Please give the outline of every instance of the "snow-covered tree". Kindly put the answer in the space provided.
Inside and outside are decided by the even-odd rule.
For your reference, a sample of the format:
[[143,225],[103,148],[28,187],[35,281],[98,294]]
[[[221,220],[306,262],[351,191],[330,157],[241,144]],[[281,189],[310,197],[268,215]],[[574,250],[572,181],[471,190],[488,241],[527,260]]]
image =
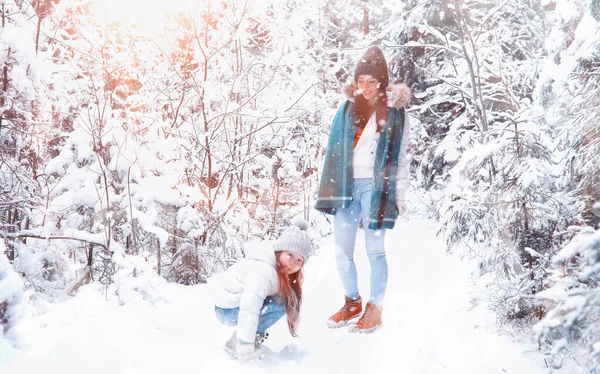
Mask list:
[[[556,282],[553,286],[540,293],[538,297],[549,309],[548,313],[536,326],[536,337],[545,353],[549,354],[550,362],[558,368],[565,358],[576,358],[584,370],[588,372],[593,372],[600,369],[600,316],[598,312],[600,304],[600,230],[586,226],[573,228],[577,233],[573,239],[558,253],[552,258],[556,266],[553,277]],[[596,204],[596,212],[600,215],[600,204]]]
[[[25,273],[31,264],[29,258],[31,242],[23,235],[23,231],[31,228],[39,213],[42,198],[44,182],[43,167],[47,152],[47,143],[51,133],[46,125],[50,118],[49,114],[45,109],[44,82],[47,76],[46,48],[40,40],[40,23],[51,10],[52,2],[38,3],[33,8],[29,2],[6,1],[0,4],[0,53],[2,61],[0,107],[0,236],[5,241],[7,258],[15,268]],[[37,271],[43,272],[43,261],[36,264]]]
[[[331,104],[313,99],[320,82],[315,65],[319,58],[285,42],[296,30],[275,15],[282,11],[291,17],[293,12],[287,3],[265,4],[224,2],[171,13],[153,40],[134,23],[111,19],[102,4],[83,0],[75,0],[58,5],[46,24],[52,37],[41,41],[57,68],[47,80],[47,108],[53,119],[47,130],[55,134],[48,144],[49,158],[44,163],[44,209],[39,212],[26,236],[49,239],[31,251],[31,258],[44,257],[48,274],[44,277],[31,276],[38,290],[72,290],[95,279],[109,286],[119,268],[128,268],[118,259],[126,255],[141,256],[168,279],[188,284],[200,282],[241,255],[241,240],[275,235],[283,223],[298,213],[308,217],[321,143],[312,141],[327,132],[318,122],[321,110]],[[307,44],[319,41],[319,30],[305,28]],[[317,24],[316,15],[306,23]],[[307,71],[314,79],[306,81]],[[50,286],[44,282],[60,282]],[[302,4],[307,11],[311,4]]]
[[[598,205],[600,181],[597,176],[600,165],[597,155],[600,150],[597,121],[600,105],[599,92],[600,54],[598,33],[600,16],[595,2],[580,1],[571,3],[558,3],[556,18],[550,31],[549,57],[539,82],[537,91],[546,112],[545,120],[557,133],[558,164],[560,172],[559,187],[566,200],[570,202],[572,213],[561,217],[573,226],[562,236],[565,245],[552,259],[553,267],[550,272],[548,289],[539,295],[539,305],[547,311],[545,318],[536,326],[537,338],[544,352],[549,355],[550,360],[557,366],[566,358],[575,358],[585,370],[592,372],[600,368],[598,325],[599,317],[598,312],[599,296],[597,291],[600,278],[598,271],[598,226],[600,214]],[[563,74],[552,73],[558,71]]]
[[450,247],[465,249],[460,253],[478,258],[478,273],[492,279],[485,297],[504,320],[518,321],[543,316],[543,308],[537,307],[530,297],[544,288],[547,280],[548,259],[561,243],[556,234],[565,228],[573,213],[558,181],[557,158],[554,152],[556,133],[536,107],[536,85],[546,51],[544,29],[548,11],[536,2],[449,1],[433,3],[430,11],[410,12],[404,30],[396,36],[401,46],[395,67],[398,71],[414,72],[412,78],[417,91],[415,109],[422,123],[429,125],[421,135],[427,146],[416,145],[417,161],[423,174],[419,179],[424,187],[444,190],[445,197],[439,207],[445,235]]

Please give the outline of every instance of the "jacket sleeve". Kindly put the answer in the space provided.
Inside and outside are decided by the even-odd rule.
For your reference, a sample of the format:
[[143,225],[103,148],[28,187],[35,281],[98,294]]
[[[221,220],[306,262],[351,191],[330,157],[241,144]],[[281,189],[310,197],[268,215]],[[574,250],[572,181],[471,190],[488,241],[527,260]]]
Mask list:
[[[236,331],[238,339],[247,343],[254,343],[258,325],[259,317],[264,301],[268,295],[272,287],[273,280],[269,270],[259,266],[249,268],[247,273],[243,291],[240,302],[237,327]],[[273,273],[276,270],[272,269]]]
[[396,202],[404,204],[405,194],[408,188],[409,180],[409,170],[410,166],[408,158],[408,151],[410,135],[410,126],[408,113],[405,113],[405,120],[400,150],[399,154],[398,167],[396,179]]

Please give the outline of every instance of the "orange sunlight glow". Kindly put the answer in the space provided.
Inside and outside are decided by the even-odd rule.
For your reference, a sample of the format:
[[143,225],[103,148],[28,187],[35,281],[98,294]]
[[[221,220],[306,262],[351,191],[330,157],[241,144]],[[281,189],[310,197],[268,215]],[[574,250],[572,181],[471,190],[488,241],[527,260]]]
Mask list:
[[160,32],[161,26],[164,25],[166,17],[182,11],[192,11],[199,6],[202,0],[97,0],[98,9],[105,18],[107,22],[118,22],[119,24],[138,27],[149,34],[154,35]]

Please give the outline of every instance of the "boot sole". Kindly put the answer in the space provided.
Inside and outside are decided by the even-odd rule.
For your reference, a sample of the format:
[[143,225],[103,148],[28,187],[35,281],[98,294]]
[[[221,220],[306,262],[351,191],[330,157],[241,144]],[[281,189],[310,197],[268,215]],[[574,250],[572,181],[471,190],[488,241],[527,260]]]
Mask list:
[[376,330],[383,326],[381,325],[380,325],[367,329],[361,329],[355,324],[354,324],[350,326],[348,331],[352,333],[358,333],[362,334],[371,333]]
[[[260,345],[256,347],[254,352],[250,354],[248,358],[246,358],[246,362],[254,359],[259,359],[259,360],[263,358],[271,352],[270,348],[264,345]],[[235,348],[232,348],[225,345],[226,346],[223,346],[224,351],[231,356],[231,358],[235,360],[240,361],[240,359],[237,355]]]
[[232,358],[237,360],[237,356],[235,350],[235,348],[228,347],[226,344],[224,347],[223,345],[223,350],[231,356]]
[[338,322],[336,323],[330,320],[327,321],[327,324],[329,328],[340,328],[348,325],[353,323],[352,321],[359,318],[362,315],[360,314],[347,320]]

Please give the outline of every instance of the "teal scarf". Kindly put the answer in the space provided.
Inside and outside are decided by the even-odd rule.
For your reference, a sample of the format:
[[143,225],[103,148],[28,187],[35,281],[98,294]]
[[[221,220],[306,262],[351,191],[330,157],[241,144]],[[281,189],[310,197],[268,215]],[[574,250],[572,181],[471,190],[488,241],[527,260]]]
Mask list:
[[[347,100],[338,110],[334,118],[330,132],[319,188],[315,209],[324,213],[335,215],[337,208],[348,208],[352,200],[353,183],[354,127],[354,104]],[[398,166],[398,160],[404,126],[405,113],[403,109],[388,108],[388,121],[381,131],[377,147],[374,169],[373,188],[370,211],[367,224],[370,229],[393,228],[398,215],[395,198],[396,192],[396,177]]]

